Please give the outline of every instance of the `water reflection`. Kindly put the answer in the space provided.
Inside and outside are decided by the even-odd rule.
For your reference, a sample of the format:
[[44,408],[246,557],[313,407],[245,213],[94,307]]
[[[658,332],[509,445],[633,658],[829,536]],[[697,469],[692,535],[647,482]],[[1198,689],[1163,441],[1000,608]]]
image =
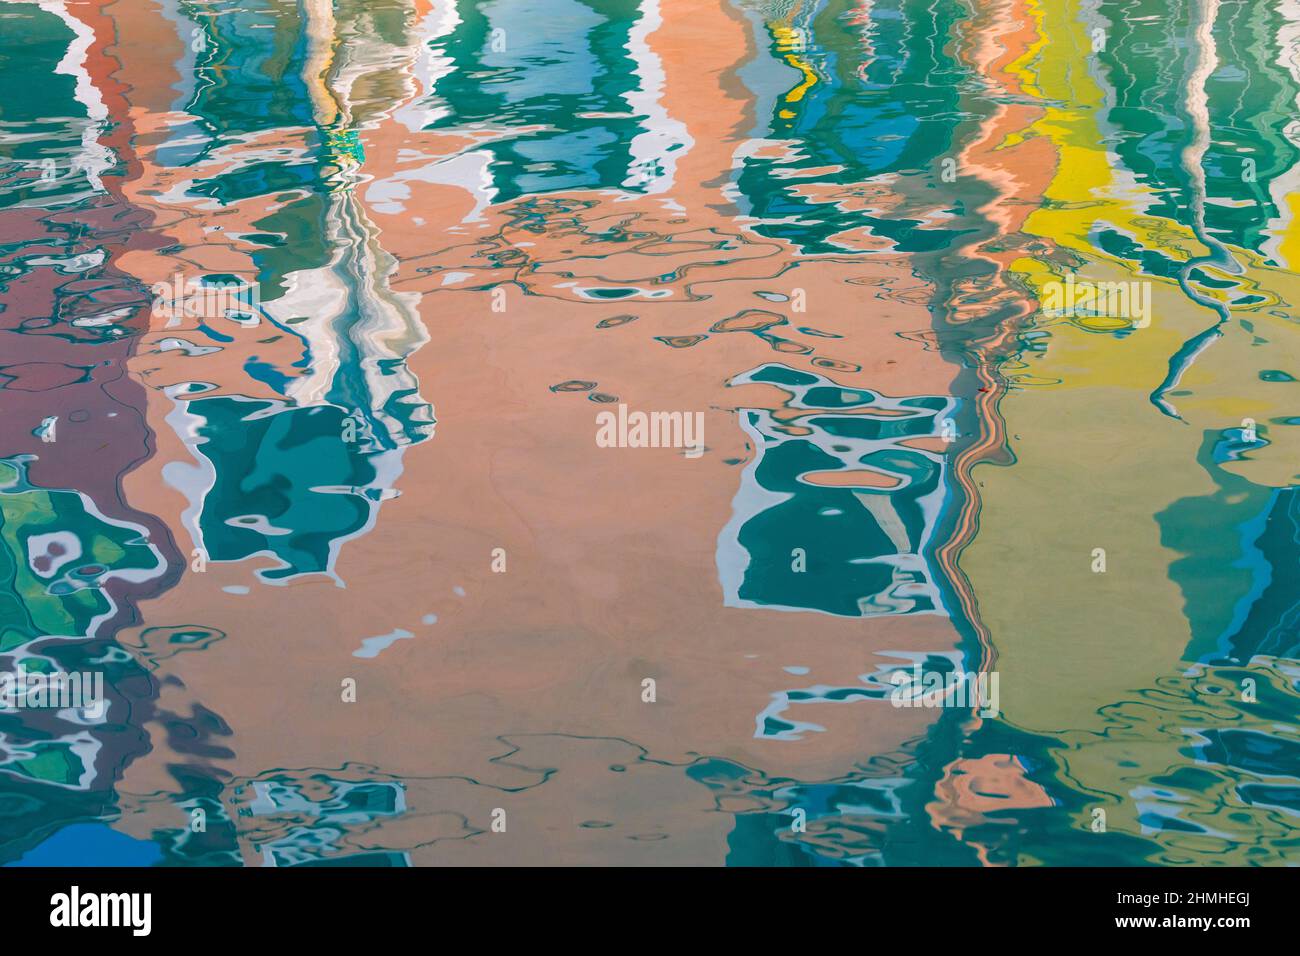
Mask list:
[[[1293,110],[1300,90],[1295,12],[1213,4],[686,0],[367,0],[132,0],[70,7],[54,1],[0,5],[0,215],[7,224],[0,252],[0,652],[6,668],[105,671],[109,707],[99,720],[71,710],[0,713],[0,844],[5,860],[269,866],[578,863],[822,865],[1291,862],[1297,783],[1295,406]],[[612,406],[702,415],[705,450],[599,447],[594,415]],[[894,707],[895,671],[999,673],[1002,709]],[[1061,307],[1060,290],[1139,283],[1149,315]],[[159,311],[156,289],[207,290],[235,283],[241,304]]]

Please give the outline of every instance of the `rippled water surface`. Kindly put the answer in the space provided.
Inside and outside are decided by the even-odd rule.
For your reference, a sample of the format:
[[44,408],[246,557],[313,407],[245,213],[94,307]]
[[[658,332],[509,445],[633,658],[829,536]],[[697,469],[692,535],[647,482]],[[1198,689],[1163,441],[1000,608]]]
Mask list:
[[1194,0],[0,0],[0,664],[10,690],[43,674],[101,678],[100,700],[14,698],[0,712],[0,863],[257,865],[600,864],[783,865],[1300,864],[1300,545],[1300,1]]

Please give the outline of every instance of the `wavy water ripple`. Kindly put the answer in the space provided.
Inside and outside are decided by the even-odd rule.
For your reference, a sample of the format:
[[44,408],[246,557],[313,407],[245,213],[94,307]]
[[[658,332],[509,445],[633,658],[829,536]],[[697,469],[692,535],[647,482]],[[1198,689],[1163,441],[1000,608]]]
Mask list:
[[0,708],[0,858],[8,865],[375,866],[518,864],[836,865],[1293,865],[1300,805],[1300,502],[1297,492],[1300,262],[1300,8],[1195,0],[489,0],[2,0],[0,11],[0,676],[102,673],[105,705]]

